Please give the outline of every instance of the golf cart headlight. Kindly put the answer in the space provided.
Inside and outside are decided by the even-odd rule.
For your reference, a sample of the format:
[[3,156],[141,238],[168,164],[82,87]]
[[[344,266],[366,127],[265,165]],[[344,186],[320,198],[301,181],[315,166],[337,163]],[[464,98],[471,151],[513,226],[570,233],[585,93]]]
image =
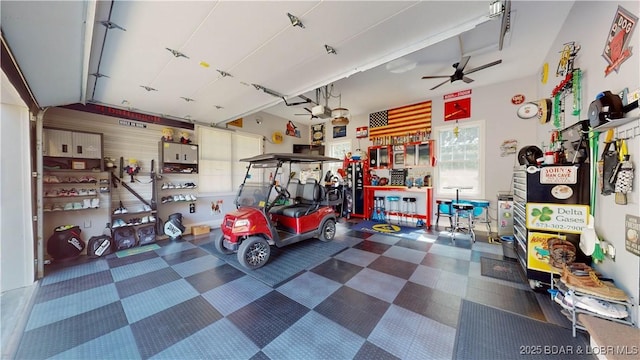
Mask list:
[[247,219],[239,219],[234,222],[234,230],[238,230],[240,228],[249,226],[249,220]]

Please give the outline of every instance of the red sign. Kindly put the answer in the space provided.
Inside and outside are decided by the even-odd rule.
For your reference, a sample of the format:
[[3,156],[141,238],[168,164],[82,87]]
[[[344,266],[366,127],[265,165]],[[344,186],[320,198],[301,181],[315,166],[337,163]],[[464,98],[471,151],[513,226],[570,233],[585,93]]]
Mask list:
[[463,90],[456,92],[444,95],[442,100],[446,100],[454,98],[459,97],[470,95],[471,95],[472,91],[471,89],[466,89],[468,90]]
[[447,121],[462,119],[471,117],[471,98],[465,98],[444,103],[444,120]]
[[511,100],[512,104],[517,105],[524,103],[525,99],[525,96],[522,94],[517,94],[513,96]]
[[194,129],[194,124],[189,123],[177,120],[169,119],[154,115],[140,113],[122,109],[114,108],[102,105],[88,103],[85,105],[79,103],[62,106],[64,108],[118,118],[137,121],[165,126],[175,127],[192,130]]

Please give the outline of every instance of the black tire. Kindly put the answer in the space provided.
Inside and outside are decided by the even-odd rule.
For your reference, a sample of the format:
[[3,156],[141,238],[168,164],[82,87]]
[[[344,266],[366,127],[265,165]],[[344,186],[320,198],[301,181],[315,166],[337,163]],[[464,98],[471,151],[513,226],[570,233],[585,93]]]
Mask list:
[[326,220],[322,227],[321,232],[319,238],[321,241],[326,242],[331,241],[335,237],[336,229],[336,222],[332,219],[328,219],[330,220]]
[[237,253],[237,257],[240,264],[249,269],[257,269],[267,263],[270,255],[270,246],[266,240],[260,237],[253,236],[255,237],[250,237],[242,242]]
[[224,236],[222,233],[214,240],[214,245],[217,251],[222,254],[226,255],[234,253],[233,252],[233,251],[226,248],[225,248],[223,244]]

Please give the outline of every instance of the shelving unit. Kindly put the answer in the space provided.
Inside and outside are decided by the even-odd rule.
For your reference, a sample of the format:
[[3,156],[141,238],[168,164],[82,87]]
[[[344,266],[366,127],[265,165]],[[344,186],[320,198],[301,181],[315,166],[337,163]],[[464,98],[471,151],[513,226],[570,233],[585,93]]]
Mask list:
[[197,193],[198,189],[197,182],[197,177],[195,174],[175,173],[165,173],[156,177],[156,184],[155,189],[158,202],[158,218],[165,221],[168,219],[171,214],[180,213],[183,215],[183,220],[185,227],[188,222],[188,214],[195,212],[195,207],[198,200]]
[[198,145],[194,144],[186,144],[161,141],[159,144],[160,173],[176,173],[189,174],[198,173]]
[[[622,305],[626,307],[628,315],[627,317],[622,319],[618,318],[615,318],[589,311],[575,306],[575,301],[573,301],[570,307],[563,306],[569,313],[568,317],[572,324],[572,333],[573,337],[576,337],[576,329],[585,330],[587,329],[577,322],[577,313],[582,313],[615,322],[631,326],[635,326],[634,320],[634,305],[631,297],[626,301],[613,300],[586,293],[576,290],[572,290],[575,295],[580,296],[585,296],[615,304]],[[563,296],[567,296],[568,289],[552,272],[550,281],[551,289],[555,289],[561,292]]]
[[61,170],[57,171],[47,171],[44,176],[43,181],[44,188],[43,199],[43,212],[90,210],[100,209],[100,207],[108,206],[109,202],[103,195],[109,196],[110,191],[108,186],[109,182],[109,174],[105,172],[80,172],[72,170]]

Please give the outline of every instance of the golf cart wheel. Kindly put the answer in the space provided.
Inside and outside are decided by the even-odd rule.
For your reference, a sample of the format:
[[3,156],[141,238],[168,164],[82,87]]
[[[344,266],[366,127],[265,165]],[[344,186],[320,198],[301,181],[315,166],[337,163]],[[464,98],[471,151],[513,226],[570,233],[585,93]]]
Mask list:
[[238,261],[245,267],[251,269],[256,269],[264,265],[268,261],[270,254],[270,246],[266,240],[260,237],[253,236],[243,241],[240,245],[237,254]]
[[233,251],[226,248],[225,248],[223,243],[224,239],[224,235],[221,233],[214,241],[214,245],[216,250],[220,253],[226,255],[233,253]]
[[319,239],[322,241],[327,242],[333,240],[334,237],[336,232],[336,224],[334,220],[331,219],[326,221],[325,222],[322,227]]

